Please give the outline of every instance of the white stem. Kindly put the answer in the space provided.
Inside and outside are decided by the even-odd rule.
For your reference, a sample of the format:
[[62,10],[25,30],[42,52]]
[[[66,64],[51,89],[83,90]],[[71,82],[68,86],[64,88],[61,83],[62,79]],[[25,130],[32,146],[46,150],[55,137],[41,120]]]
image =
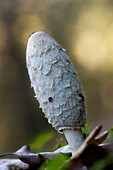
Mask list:
[[63,131],[68,143],[70,148],[72,152],[72,155],[73,157],[79,147],[81,146],[84,140],[81,129],[72,129],[74,130],[70,129],[66,129]]

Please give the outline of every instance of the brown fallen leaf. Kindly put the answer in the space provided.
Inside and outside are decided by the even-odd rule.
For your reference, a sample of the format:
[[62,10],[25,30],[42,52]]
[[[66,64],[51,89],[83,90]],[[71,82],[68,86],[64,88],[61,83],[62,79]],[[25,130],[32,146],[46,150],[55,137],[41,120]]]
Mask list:
[[17,167],[21,169],[22,170],[26,169],[27,170],[34,170],[40,167],[44,162],[47,159],[51,161],[55,159],[57,157],[62,154],[66,154],[70,155],[70,159],[68,160],[69,164],[70,165],[66,168],[69,170],[74,170],[72,169],[81,170],[87,170],[98,160],[105,158],[111,154],[113,150],[113,142],[102,144],[102,143],[106,138],[108,134],[107,130],[99,135],[100,132],[102,128],[102,126],[97,126],[97,127],[92,130],[92,131],[77,151],[73,157],[71,157],[71,151],[68,145],[62,147],[52,152],[48,152],[34,153],[31,152],[29,147],[28,146],[24,146],[17,151],[13,153],[10,153],[0,154],[0,157],[7,156],[12,156],[12,158],[10,159],[3,159],[5,158],[0,159],[0,168],[7,170],[10,170],[10,167]]

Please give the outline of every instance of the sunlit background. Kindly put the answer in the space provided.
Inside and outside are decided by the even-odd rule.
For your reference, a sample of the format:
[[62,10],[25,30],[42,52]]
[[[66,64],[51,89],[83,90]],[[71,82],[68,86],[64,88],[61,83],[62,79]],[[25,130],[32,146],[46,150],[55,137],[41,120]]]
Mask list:
[[[44,133],[52,129],[38,107],[38,102],[35,100],[33,91],[30,87],[30,83],[27,72],[26,65],[26,46],[29,36],[32,32],[41,30],[46,32],[52,36],[67,50],[76,69],[78,71],[79,77],[86,95],[87,111],[88,114],[87,119],[88,123],[93,127],[99,124],[103,124],[105,130],[109,128],[113,125],[113,0],[91,0],[93,1],[85,0],[35,0],[0,0],[0,152],[11,151],[17,149],[23,145],[31,143],[35,137],[41,133]],[[55,130],[54,133],[58,134]]]

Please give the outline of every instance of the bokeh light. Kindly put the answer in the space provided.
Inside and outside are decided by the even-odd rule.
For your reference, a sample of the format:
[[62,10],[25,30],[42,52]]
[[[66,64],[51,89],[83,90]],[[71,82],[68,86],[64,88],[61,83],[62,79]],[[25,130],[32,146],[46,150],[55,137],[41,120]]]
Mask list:
[[77,57],[78,62],[84,66],[85,68],[91,70],[89,71],[94,71],[98,69],[105,70],[105,71],[109,70],[113,70],[113,44],[112,46],[113,38],[113,19],[112,21],[113,14],[112,10],[109,9],[108,6],[100,4],[101,5],[94,3],[96,4],[92,3],[94,4],[89,7],[91,8],[86,7],[83,11],[78,20],[77,25],[75,28],[77,32],[72,40],[73,49],[74,53]]

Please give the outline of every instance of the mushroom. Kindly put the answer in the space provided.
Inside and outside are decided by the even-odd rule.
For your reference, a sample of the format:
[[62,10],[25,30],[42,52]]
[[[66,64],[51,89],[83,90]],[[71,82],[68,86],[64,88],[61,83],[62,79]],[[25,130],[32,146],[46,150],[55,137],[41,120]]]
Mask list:
[[40,107],[44,113],[46,118],[47,118],[49,123],[60,133],[64,133],[68,143],[73,155],[74,155],[76,151],[84,141],[83,135],[81,131],[81,127],[84,127],[86,120],[85,100],[82,88],[76,72],[71,62],[69,57],[66,53],[66,50],[62,48],[60,44],[54,39],[44,32],[34,32],[29,38],[27,46],[26,55],[26,60],[28,72],[30,79],[31,83],[31,87],[33,87],[35,94],[36,99],[39,101]]

